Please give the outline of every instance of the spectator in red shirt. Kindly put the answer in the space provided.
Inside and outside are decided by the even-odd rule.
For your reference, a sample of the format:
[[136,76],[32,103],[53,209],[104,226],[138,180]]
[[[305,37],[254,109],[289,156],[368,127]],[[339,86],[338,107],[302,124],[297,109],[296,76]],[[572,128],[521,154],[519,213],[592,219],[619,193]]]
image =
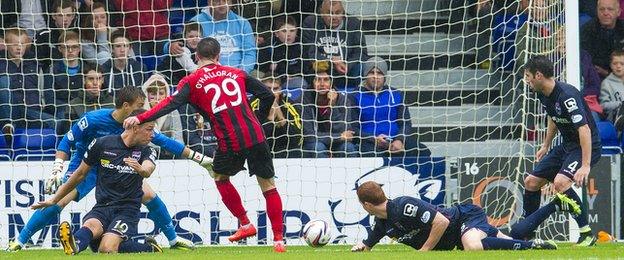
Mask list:
[[[168,37],[169,33],[168,10],[172,5],[173,0],[153,0],[149,1],[131,0],[114,0],[115,7],[122,13],[123,21],[121,25],[125,29],[133,44],[133,48],[134,52],[143,56],[150,56],[161,55],[164,42]],[[148,65],[157,65],[155,64],[145,64]]]

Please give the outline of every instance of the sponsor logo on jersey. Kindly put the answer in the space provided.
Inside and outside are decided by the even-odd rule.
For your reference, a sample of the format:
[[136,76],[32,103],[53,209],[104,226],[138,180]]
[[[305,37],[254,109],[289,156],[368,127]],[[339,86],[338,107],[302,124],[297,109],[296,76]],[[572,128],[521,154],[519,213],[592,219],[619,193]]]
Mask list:
[[82,130],[86,129],[88,126],[88,122],[86,117],[83,117],[78,123],[78,127]]
[[430,219],[431,216],[429,211],[425,211],[421,217],[420,219],[423,223],[427,223]]
[[564,118],[556,117],[552,117],[553,121],[557,123],[570,123],[570,121],[568,119]]
[[578,107],[576,100],[574,98],[570,98],[564,101],[565,108],[566,107],[568,112],[571,112],[579,108]]
[[417,212],[417,207],[409,203],[405,205],[404,208],[403,214],[406,216],[412,217],[416,216]]
[[578,115],[573,115],[572,118],[572,122],[574,123],[578,123],[582,121],[583,117],[582,115],[576,114]]

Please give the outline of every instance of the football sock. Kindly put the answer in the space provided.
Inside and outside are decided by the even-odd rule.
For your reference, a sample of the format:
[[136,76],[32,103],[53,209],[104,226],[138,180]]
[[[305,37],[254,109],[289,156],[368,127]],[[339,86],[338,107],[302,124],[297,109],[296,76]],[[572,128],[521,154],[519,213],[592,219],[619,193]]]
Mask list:
[[156,227],[162,231],[169,241],[174,241],[177,237],[173,224],[172,219],[163,201],[157,196],[151,200],[145,204],[145,205],[149,211],[148,216],[154,223]]
[[274,241],[279,241],[283,240],[283,218],[282,203],[281,198],[275,187],[263,193],[266,200],[267,213],[269,220],[270,218],[271,226],[274,236]]
[[588,215],[587,210],[583,205],[577,193],[570,187],[569,189],[564,192],[563,193],[569,198],[577,202],[577,203],[581,208],[581,214],[577,215],[572,215],[574,219],[577,223],[580,228],[586,227],[588,224]]
[[55,204],[55,205],[45,208],[36,210],[35,212],[24,227],[20,232],[18,238],[18,242],[22,244],[26,244],[33,234],[42,229],[59,214],[63,210],[60,206]]
[[487,237],[481,240],[484,250],[522,250],[531,249],[533,242],[529,241],[518,240],[512,239],[506,239],[494,237]]
[[119,245],[118,250],[119,253],[131,253],[148,252],[152,252],[154,251],[152,246],[148,244],[139,243],[133,240],[129,239],[129,240],[124,241]]
[[249,224],[250,222],[247,216],[246,211],[242,204],[242,201],[238,192],[228,179],[221,181],[215,181],[216,186],[221,196],[222,201],[231,213],[238,219],[241,226]]
[[510,233],[510,236],[515,239],[526,239],[528,235],[532,232],[545,220],[553,213],[555,212],[557,208],[554,202],[551,202],[546,205],[540,208],[532,214],[526,217],[522,220],[512,226],[512,229]]
[[93,233],[92,232],[89,228],[85,227],[82,227],[74,233],[74,239],[76,244],[78,248],[78,252],[81,252],[87,248],[90,244],[93,237]]
[[527,217],[537,210],[539,208],[541,196],[541,192],[540,190],[536,191],[531,191],[525,190],[524,193],[523,197],[523,201],[524,217]]

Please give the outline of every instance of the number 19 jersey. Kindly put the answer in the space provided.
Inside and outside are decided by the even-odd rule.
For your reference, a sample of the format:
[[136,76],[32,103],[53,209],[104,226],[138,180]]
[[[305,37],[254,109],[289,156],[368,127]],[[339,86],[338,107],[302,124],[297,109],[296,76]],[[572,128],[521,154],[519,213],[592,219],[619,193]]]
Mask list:
[[210,64],[199,68],[193,73],[183,78],[179,83],[176,91],[172,96],[168,97],[150,110],[138,116],[140,122],[150,121],[167,114],[182,105],[189,103],[193,105],[203,117],[208,119],[218,141],[219,151],[240,151],[265,141],[265,136],[260,123],[248,104],[247,93],[250,93],[261,100],[261,108],[258,117],[266,117],[273,101],[273,94],[259,81],[247,75],[244,71],[231,67],[214,64]]

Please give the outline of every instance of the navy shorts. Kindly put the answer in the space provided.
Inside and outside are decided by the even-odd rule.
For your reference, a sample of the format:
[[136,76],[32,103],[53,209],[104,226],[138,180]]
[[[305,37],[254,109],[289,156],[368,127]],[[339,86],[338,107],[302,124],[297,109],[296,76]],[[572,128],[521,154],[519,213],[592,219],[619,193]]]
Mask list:
[[272,160],[272,156],[266,141],[239,152],[230,152],[232,151],[225,152],[217,151],[214,157],[213,164],[213,169],[215,173],[225,175],[232,176],[236,175],[239,171],[244,170],[245,161],[247,161],[250,175],[255,175],[267,179],[274,177],[274,168]]
[[[548,181],[553,182],[557,174],[562,174],[572,180],[576,171],[582,166],[582,155],[581,148],[579,147],[568,148],[563,145],[557,145],[552,149],[535,166],[531,175],[548,180]],[[591,155],[591,161],[590,163],[592,166],[600,160],[601,154],[601,149],[593,149]]]
[[497,228],[489,224],[487,220],[487,216],[482,208],[478,206],[471,204],[463,204],[457,206],[459,213],[459,221],[461,224],[461,237],[470,229],[475,228],[480,230],[486,233],[488,237],[496,237],[499,231]]
[[127,239],[137,235],[139,218],[139,208],[132,206],[105,206],[103,207],[95,207],[88,213],[87,213],[83,219],[83,223],[89,219],[96,219],[101,222],[104,230],[104,234],[109,233],[119,234],[122,238]]

